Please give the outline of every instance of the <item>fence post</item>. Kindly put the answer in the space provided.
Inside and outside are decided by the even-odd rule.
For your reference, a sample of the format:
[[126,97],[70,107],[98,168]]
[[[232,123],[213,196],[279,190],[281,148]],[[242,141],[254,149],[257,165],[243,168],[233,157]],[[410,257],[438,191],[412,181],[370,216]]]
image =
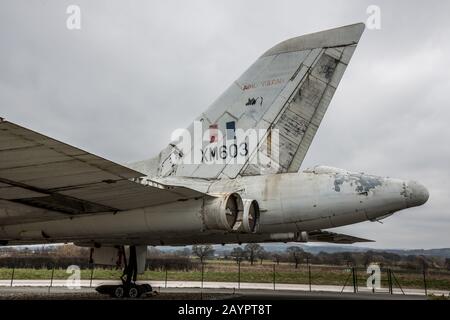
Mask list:
[[405,293],[402,288],[398,280],[393,272],[391,272],[391,274],[393,278],[393,279],[397,284],[399,287],[403,295],[405,295]]
[[273,268],[273,290],[276,290],[276,266],[274,263]]
[[426,275],[426,270],[424,265],[423,272],[423,278],[424,284],[425,296],[428,296],[427,292],[427,288]]
[[389,267],[387,270],[388,278],[388,280],[389,294],[393,295],[393,290],[392,279],[391,270]]
[[53,282],[55,267],[54,265],[52,271],[52,272],[50,285],[48,289],[49,294],[50,292],[50,290],[52,286]]
[[204,276],[204,264],[202,261],[201,276],[201,287],[203,290]]
[[91,288],[92,287],[93,277],[95,266],[94,264],[91,264],[91,272],[90,279],[90,283],[89,287]]
[[165,288],[167,288],[168,275],[168,271],[167,264],[165,266]]
[[311,267],[312,266],[308,265],[308,269],[309,285],[309,290],[311,293],[312,289],[312,285],[311,272]]
[[11,279],[10,285],[12,288],[13,284],[15,271],[15,266],[13,266],[12,274]]
[[[349,273],[348,277],[347,277],[343,287],[341,291],[341,293],[343,293],[347,285],[348,281],[352,275],[352,273]],[[350,269],[345,269],[348,270]]]
[[241,270],[240,266],[241,262],[239,258],[238,263],[238,289],[240,289],[241,275]]
[[357,285],[356,280],[357,282],[355,271],[355,267],[352,267],[352,277],[353,281],[354,293],[357,293]]

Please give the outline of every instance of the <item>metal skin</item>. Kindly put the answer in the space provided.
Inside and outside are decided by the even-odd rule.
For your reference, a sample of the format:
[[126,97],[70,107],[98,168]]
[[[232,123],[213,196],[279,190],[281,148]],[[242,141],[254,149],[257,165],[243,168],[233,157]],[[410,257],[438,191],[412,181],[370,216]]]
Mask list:
[[[379,221],[398,211],[427,203],[429,196],[427,189],[418,182],[380,177],[328,167],[320,167],[298,172],[304,158],[365,28],[362,23],[286,40],[267,51],[198,118],[203,129],[213,128],[217,130],[253,129],[266,130],[254,148],[245,145],[249,155],[245,163],[232,164],[228,162],[219,164],[173,162],[174,158],[182,160],[199,150],[194,146],[187,152],[181,153],[174,144],[170,144],[154,158],[124,167],[0,119],[0,244],[20,244],[74,242],[79,245],[101,247],[124,245],[187,245],[199,243],[219,243],[312,241],[351,243],[368,240],[331,233],[322,230],[367,221]],[[275,172],[264,172],[264,166],[250,161],[258,152],[271,150],[279,146],[278,167]],[[271,133],[275,128],[280,133],[278,142]],[[188,129],[195,134],[195,125]]]
[[[210,186],[210,193],[216,195],[237,192],[243,199],[254,199],[259,203],[260,215],[254,239],[258,241],[284,241],[295,240],[299,233],[342,226],[370,220],[374,221],[404,209],[422,205],[428,200],[429,194],[425,187],[416,182],[360,174],[327,167],[319,167],[302,173],[247,177],[233,180],[213,182]],[[205,198],[128,211],[121,213],[74,217],[70,219],[19,225],[5,226],[0,233],[1,238],[26,239],[34,239],[38,233],[43,240],[46,233],[59,241],[85,242],[89,238],[94,242],[104,239],[106,243],[118,238],[129,239],[130,243],[136,242],[154,245],[167,244],[245,242],[251,241],[253,235],[246,232],[232,230],[220,221],[221,208],[224,202],[218,196],[211,203],[209,198]]]

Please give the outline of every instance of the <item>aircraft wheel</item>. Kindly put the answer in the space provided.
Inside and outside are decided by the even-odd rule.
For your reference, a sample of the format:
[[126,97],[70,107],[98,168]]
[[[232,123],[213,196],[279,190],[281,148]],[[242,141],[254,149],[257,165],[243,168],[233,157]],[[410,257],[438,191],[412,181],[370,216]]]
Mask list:
[[128,297],[133,298],[137,298],[139,297],[141,293],[138,287],[134,286],[133,286],[129,288],[128,293]]
[[113,296],[116,298],[123,298],[124,296],[124,288],[121,286],[117,286],[114,291]]

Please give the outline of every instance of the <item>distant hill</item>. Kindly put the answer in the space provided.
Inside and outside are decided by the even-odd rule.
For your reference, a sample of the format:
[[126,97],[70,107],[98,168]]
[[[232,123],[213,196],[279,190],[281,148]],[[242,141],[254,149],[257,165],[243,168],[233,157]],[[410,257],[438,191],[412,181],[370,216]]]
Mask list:
[[395,253],[401,255],[413,255],[434,256],[447,258],[450,258],[450,248],[443,248],[441,249],[432,249],[426,250],[422,249],[404,250],[382,250],[385,251]]
[[[325,245],[321,246],[304,244],[290,244],[270,243],[268,244],[262,244],[266,251],[273,252],[284,252],[287,247],[295,245],[301,247],[304,251],[315,255],[321,252],[329,253],[348,252],[365,252],[369,251],[382,252],[380,251],[387,252],[405,256],[410,255],[414,255],[433,256],[437,257],[450,258],[450,248],[434,249],[376,249],[347,245],[349,246],[335,245]],[[239,245],[216,245],[214,248],[217,254],[222,254],[230,251]],[[180,247],[157,247],[160,251],[168,252],[180,250]]]

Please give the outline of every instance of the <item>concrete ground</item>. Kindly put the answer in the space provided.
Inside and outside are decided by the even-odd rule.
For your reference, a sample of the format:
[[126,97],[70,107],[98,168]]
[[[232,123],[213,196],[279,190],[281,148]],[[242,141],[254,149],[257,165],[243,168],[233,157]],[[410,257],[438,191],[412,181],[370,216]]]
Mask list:
[[[325,300],[425,300],[426,296],[406,295],[390,295],[382,293],[360,293],[356,294],[350,293],[326,292],[314,291],[316,292],[288,290],[246,289],[238,290],[222,289],[178,288],[156,288],[154,292],[140,299],[159,300]],[[69,289],[65,287],[45,287],[34,286],[30,287],[0,287],[0,300],[87,300],[112,299],[108,296],[99,294],[93,288]]]
[[[381,289],[374,293],[366,288],[360,288],[358,293],[354,295],[352,287],[346,287],[342,293],[342,287],[336,286],[321,286],[313,285],[309,292],[309,285],[276,284],[275,291],[272,283],[242,283],[238,289],[238,283],[214,282],[204,282],[201,290],[201,282],[183,281],[170,281],[166,283],[162,281],[149,281],[155,291],[145,299],[162,300],[160,299],[171,300],[229,299],[240,300],[304,300],[329,299],[384,300],[423,300],[427,298],[422,290],[407,289],[403,295],[400,289],[394,289],[394,295],[389,295],[387,289]],[[117,281],[105,281],[93,280],[91,285],[90,281],[82,280],[80,289],[68,289],[65,280],[54,280],[50,288],[50,280],[15,280],[11,288],[11,282],[6,280],[0,280],[0,299],[78,299],[111,299],[107,296],[98,294],[94,288],[101,284],[113,284]],[[450,296],[448,291],[429,291],[430,294]]]
[[[279,284],[267,283],[243,283],[239,284],[235,282],[206,282],[202,283],[198,281],[169,281],[166,283],[163,281],[139,281],[139,283],[150,283],[155,290],[162,288],[174,288],[183,289],[192,288],[217,289],[228,289],[232,291],[242,289],[250,290],[283,291],[287,291],[310,292],[310,285],[298,284]],[[316,292],[342,293],[353,293],[353,288],[350,284],[343,289],[342,286],[324,285],[311,285],[311,292]],[[47,287],[51,285],[51,280],[13,280],[13,287]],[[424,289],[406,289],[394,288],[394,295],[402,295],[425,296]],[[80,280],[80,287],[96,287],[102,284],[114,284],[118,281],[106,280],[93,280],[92,283],[88,280]],[[428,290],[428,294],[439,295],[450,296],[450,289],[448,290]],[[65,287],[67,284],[66,280],[53,280],[52,287]],[[11,286],[11,280],[0,280],[0,291],[7,287]],[[365,287],[359,287],[357,291],[361,294],[366,294],[373,295],[372,291]],[[376,289],[376,294],[387,294],[389,293],[387,288]]]

